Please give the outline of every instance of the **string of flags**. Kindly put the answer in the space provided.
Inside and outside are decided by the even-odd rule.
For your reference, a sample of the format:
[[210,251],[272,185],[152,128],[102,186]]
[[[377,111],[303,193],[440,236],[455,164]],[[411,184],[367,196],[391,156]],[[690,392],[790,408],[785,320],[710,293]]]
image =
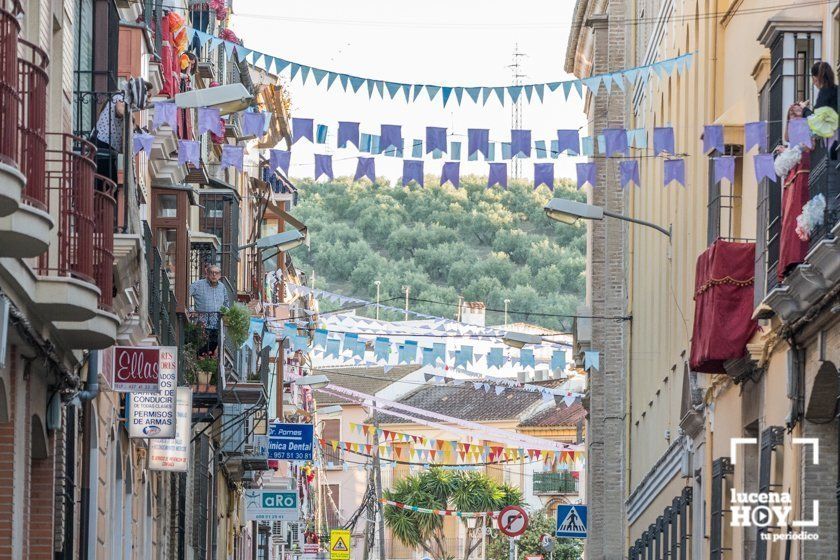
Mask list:
[[645,86],[653,75],[665,80],[675,72],[679,74],[690,68],[694,52],[689,53],[650,64],[581,79],[502,86],[457,86],[405,83],[362,77],[340,72],[336,72],[291,61],[249,48],[188,26],[187,35],[189,43],[198,42],[202,47],[209,43],[212,50],[222,46],[228,59],[236,53],[237,58],[251,63],[279,75],[288,76],[292,83],[300,82],[303,86],[308,82],[330,89],[334,86],[345,92],[366,93],[369,99],[376,97],[384,100],[400,98],[409,103],[422,99],[432,101],[439,99],[444,108],[450,101],[460,106],[467,98],[476,104],[486,105],[491,98],[496,99],[503,107],[507,102],[516,103],[523,97],[529,102],[544,102],[546,94],[560,91],[566,100],[573,90],[582,98],[584,88],[592,94],[611,93],[614,86],[624,93],[629,85]]
[[[415,460],[420,464],[430,466],[449,459],[453,460],[457,457],[462,464],[485,465],[521,461],[540,462],[554,470],[575,470],[579,468],[584,457],[583,451],[560,451],[497,447],[465,444],[456,451],[448,449],[431,449],[407,448],[391,443],[378,446],[378,453],[381,458],[394,461],[408,461]],[[318,441],[321,448],[335,452],[343,451],[369,457],[373,455],[374,446],[370,444],[330,440],[319,438]],[[329,465],[329,457],[325,459]]]

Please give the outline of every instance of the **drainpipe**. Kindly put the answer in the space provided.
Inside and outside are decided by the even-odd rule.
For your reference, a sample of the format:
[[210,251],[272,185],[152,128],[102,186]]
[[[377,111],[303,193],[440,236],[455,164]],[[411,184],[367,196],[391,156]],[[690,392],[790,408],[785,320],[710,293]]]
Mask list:
[[99,370],[99,356],[97,351],[92,351],[89,355],[87,380],[85,384],[85,390],[78,392],[78,399],[82,402],[84,424],[81,455],[82,466],[81,471],[81,495],[79,527],[80,525],[79,538],[80,542],[79,557],[83,559],[93,557],[96,544],[89,542],[89,534],[90,514],[92,510],[91,499],[90,476],[91,467],[90,462],[91,449],[90,444],[90,435],[96,427],[92,422],[92,400],[98,396],[100,388],[98,380]]

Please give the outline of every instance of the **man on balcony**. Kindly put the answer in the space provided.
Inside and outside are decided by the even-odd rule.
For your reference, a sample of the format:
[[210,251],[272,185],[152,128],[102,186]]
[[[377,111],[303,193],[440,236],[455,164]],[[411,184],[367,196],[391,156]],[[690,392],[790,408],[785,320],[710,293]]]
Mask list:
[[219,266],[211,265],[206,270],[206,277],[192,283],[189,289],[189,296],[192,300],[191,316],[194,321],[203,325],[206,335],[204,343],[197,351],[198,356],[214,353],[218,347],[220,312],[223,307],[228,308],[230,304],[226,287],[221,282],[221,270]]

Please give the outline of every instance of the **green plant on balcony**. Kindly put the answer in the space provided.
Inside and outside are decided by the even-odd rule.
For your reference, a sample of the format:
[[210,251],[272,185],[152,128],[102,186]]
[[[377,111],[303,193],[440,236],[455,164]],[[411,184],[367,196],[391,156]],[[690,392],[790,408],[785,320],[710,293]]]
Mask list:
[[239,348],[244,344],[248,337],[251,317],[249,309],[243,304],[235,303],[229,307],[224,307],[220,310],[224,323],[226,337],[232,342],[234,347]]

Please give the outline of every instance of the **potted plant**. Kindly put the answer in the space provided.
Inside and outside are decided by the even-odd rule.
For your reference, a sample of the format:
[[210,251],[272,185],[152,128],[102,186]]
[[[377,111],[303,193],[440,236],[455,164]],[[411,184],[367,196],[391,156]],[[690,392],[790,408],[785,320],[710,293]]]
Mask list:
[[247,306],[239,303],[235,303],[229,307],[223,307],[220,311],[223,319],[225,336],[231,341],[234,347],[238,348],[242,346],[247,339],[249,334],[251,314]]

